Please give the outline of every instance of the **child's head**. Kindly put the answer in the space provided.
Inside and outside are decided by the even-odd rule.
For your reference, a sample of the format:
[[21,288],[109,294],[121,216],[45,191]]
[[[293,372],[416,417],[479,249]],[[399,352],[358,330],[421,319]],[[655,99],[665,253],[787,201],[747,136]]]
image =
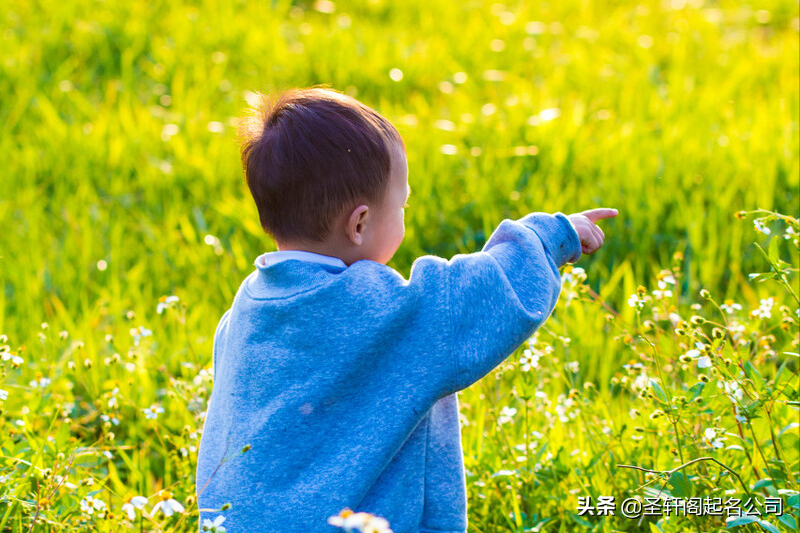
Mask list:
[[288,91],[272,99],[262,98],[262,103],[250,119],[243,122],[240,132],[242,143],[242,162],[247,183],[257,206],[262,228],[275,239],[280,249],[302,249],[339,256],[348,264],[363,258],[386,263],[396,251],[404,235],[403,208],[409,194],[404,142],[392,124],[373,110],[350,97],[329,89],[314,88]]

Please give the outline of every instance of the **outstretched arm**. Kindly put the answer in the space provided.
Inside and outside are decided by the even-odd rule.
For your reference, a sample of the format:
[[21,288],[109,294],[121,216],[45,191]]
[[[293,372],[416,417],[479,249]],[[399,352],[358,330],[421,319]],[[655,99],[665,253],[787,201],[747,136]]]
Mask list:
[[557,301],[561,287],[559,267],[566,263],[578,261],[582,253],[593,253],[602,246],[604,235],[594,222],[617,215],[616,210],[596,209],[568,216],[562,214],[532,213],[516,221],[505,220],[495,230],[481,252],[456,256],[447,264],[446,277],[449,336],[455,370],[454,387],[458,390],[465,388],[487,374],[505,359],[549,317]]

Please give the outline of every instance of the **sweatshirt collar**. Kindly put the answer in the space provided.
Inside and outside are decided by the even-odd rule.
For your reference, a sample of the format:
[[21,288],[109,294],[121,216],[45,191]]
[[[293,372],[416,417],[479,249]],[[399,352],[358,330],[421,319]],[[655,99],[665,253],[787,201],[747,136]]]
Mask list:
[[302,261],[316,263],[346,269],[347,265],[339,258],[306,251],[294,250],[268,252],[261,255],[255,260],[255,266],[259,268],[266,268],[279,262],[292,259]]

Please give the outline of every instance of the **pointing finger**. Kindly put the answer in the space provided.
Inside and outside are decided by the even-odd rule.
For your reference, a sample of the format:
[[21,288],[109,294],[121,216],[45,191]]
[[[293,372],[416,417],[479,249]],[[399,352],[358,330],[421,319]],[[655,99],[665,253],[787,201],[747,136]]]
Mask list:
[[618,210],[611,208],[598,208],[594,209],[588,210],[581,213],[594,223],[598,221],[598,220],[616,217],[618,214]]

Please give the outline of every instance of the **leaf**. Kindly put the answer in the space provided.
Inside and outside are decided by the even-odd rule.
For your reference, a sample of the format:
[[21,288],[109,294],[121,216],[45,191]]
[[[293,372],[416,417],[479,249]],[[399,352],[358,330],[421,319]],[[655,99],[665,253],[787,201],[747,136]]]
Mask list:
[[796,494],[791,496],[790,496],[787,501],[788,505],[795,508],[800,509],[800,494]]
[[794,431],[781,432],[778,436],[779,441],[780,439],[781,444],[791,449],[798,449],[798,443],[800,440],[800,434],[799,436],[796,430]]
[[784,514],[777,517],[780,521],[790,529],[790,531],[797,531],[797,523],[794,517],[788,513],[784,513]]
[[663,403],[668,403],[666,395],[660,384],[654,379],[650,379],[650,383],[656,395],[661,401]]
[[773,263],[777,263],[780,259],[779,256],[778,239],[773,237],[769,243],[768,250],[768,254],[769,258]]
[[549,443],[546,442],[541,448],[542,449],[538,450],[533,460],[532,464],[538,464],[541,458],[545,452],[548,448]]
[[758,522],[758,518],[751,516],[739,516],[741,517],[730,518],[726,523],[726,529],[732,529],[732,528],[757,522]]
[[768,479],[761,479],[759,480],[753,485],[752,490],[757,490],[762,488],[763,487],[769,486],[773,484],[773,483],[772,479],[766,478]]
[[780,533],[779,529],[774,525],[764,520],[757,520],[758,525],[760,526],[771,533]]
[[754,383],[759,389],[763,388],[764,380],[762,376],[754,366],[747,360],[744,364],[744,370],[746,374]]
[[569,513],[570,517],[577,523],[585,527],[594,529],[592,528],[596,527],[591,523],[584,519],[580,516],[574,513]]
[[596,465],[599,461],[605,457],[605,452],[596,455],[592,458],[587,467],[587,469],[590,469]]
[[688,391],[691,395],[690,402],[694,400],[699,397],[702,393],[706,384],[702,382],[698,382],[698,383],[692,386]]
[[747,405],[743,407],[744,412],[744,416],[750,420],[756,419],[761,417],[761,415],[757,410],[763,405],[764,401],[760,399],[752,401]]
[[672,495],[679,498],[690,497],[692,493],[692,484],[690,479],[683,472],[677,471],[670,474],[669,483],[673,490],[671,491]]

